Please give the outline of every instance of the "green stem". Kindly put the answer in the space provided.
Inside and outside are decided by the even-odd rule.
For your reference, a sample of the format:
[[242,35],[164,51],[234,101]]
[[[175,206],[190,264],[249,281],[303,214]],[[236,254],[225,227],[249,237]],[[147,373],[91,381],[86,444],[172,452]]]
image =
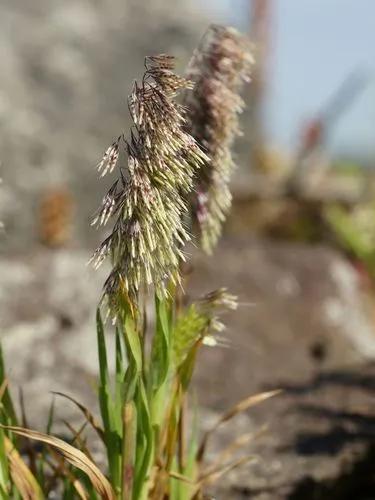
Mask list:
[[126,403],[123,409],[123,439],[122,462],[122,493],[121,500],[132,500],[133,494],[136,448],[137,426],[137,412],[136,407],[133,401]]

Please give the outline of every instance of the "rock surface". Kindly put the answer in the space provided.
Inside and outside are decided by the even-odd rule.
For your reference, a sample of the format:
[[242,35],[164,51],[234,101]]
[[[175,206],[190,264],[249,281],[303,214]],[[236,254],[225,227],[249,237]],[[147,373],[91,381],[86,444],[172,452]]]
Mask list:
[[[372,313],[373,305],[362,289],[357,272],[335,252],[324,247],[273,243],[240,238],[223,241],[213,259],[203,259],[198,262],[190,284],[195,293],[207,291],[207,287],[226,285],[232,292],[237,293],[244,305],[226,319],[231,347],[226,349],[205,350],[199,363],[200,369],[196,381],[202,403],[221,411],[250,394],[276,388],[284,388],[284,393],[248,412],[248,429],[254,432],[263,425],[268,425],[268,432],[249,446],[247,451],[259,455],[258,463],[232,472],[222,484],[216,498],[297,499],[369,499],[374,489],[374,476],[371,470],[375,435],[374,400],[375,374],[373,362],[375,334]],[[237,435],[246,432],[243,420],[238,428],[234,422],[227,431]]]
[[[257,455],[257,461],[228,474],[216,492],[216,498],[253,498],[260,499],[315,498],[312,492],[326,484],[336,486],[335,480],[364,460],[373,443],[375,430],[373,393],[375,377],[371,362],[375,341],[373,325],[356,272],[336,253],[324,247],[317,248],[240,238],[223,240],[213,260],[194,255],[196,263],[188,284],[189,296],[195,297],[223,284],[240,297],[241,306],[237,312],[226,316],[228,348],[206,348],[202,354],[195,382],[202,405],[212,410],[203,412],[203,426],[207,427],[222,411],[248,395],[275,388],[284,388],[284,393],[238,417],[214,438],[208,458],[215,459],[218,451],[237,436],[250,432],[256,433],[266,424],[269,430],[245,446],[244,452]],[[52,251],[40,248],[34,254],[0,259],[0,311],[2,340],[13,388],[22,385],[31,425],[40,427],[44,425],[53,389],[72,395],[96,411],[93,387],[96,375],[96,360],[94,312],[106,270],[94,273],[86,264],[89,251],[71,249]],[[78,424],[81,417],[69,403],[58,399],[56,412],[59,419],[67,418]],[[325,486],[329,493],[319,498],[334,498],[331,486]],[[306,485],[316,485],[308,489],[310,496],[303,492]]]
[[75,214],[74,241],[93,244],[92,234],[88,229],[88,220],[98,205],[106,187],[98,182],[95,166],[108,146],[123,132],[127,133],[129,121],[126,100],[135,79],[142,78],[144,56],[165,52],[170,53],[178,58],[178,71],[183,72],[195,46],[210,22],[204,15],[197,16],[190,3],[179,0],[157,0],[152,2],[113,0],[60,0],[52,1],[4,0],[1,5],[0,28],[0,53],[2,64],[2,77],[0,83],[0,176],[3,180],[0,201],[0,217],[7,229],[6,247],[19,250],[37,239],[37,210],[40,198],[50,189],[65,188],[79,207]]

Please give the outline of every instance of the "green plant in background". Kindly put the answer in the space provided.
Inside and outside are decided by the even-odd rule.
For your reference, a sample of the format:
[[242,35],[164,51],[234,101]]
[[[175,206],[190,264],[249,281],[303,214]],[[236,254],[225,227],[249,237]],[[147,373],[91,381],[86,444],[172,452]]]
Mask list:
[[363,263],[371,276],[375,280],[375,205],[373,202],[356,206],[355,208],[350,211],[346,210],[340,206],[334,205],[327,207],[325,211],[325,217],[333,231],[339,244],[354,257]]
[[[187,394],[200,348],[205,344],[216,345],[218,332],[222,330],[221,313],[237,308],[237,299],[222,288],[183,308],[180,299],[182,292],[181,262],[185,259],[184,246],[191,238],[191,220],[197,207],[200,213],[202,243],[206,250],[212,250],[231,202],[228,186],[232,162],[229,147],[238,131],[238,114],[244,105],[238,95],[240,83],[247,79],[251,58],[243,38],[232,29],[210,28],[207,40],[195,54],[193,79],[197,81],[196,94],[185,98],[186,107],[176,103],[177,94],[191,91],[194,83],[173,73],[174,59],[165,55],[146,58],[146,71],[141,82],[135,84],[128,102],[133,124],[129,141],[122,135],[108,149],[98,167],[102,176],[114,170],[124,151],[128,162],[118,169],[119,175],[107,193],[92,224],[104,225],[114,218],[113,229],[92,257],[96,267],[109,255],[113,267],[104,286],[103,298],[97,313],[97,337],[99,361],[98,397],[101,416],[101,423],[81,403],[69,398],[83,413],[85,420],[95,431],[105,451],[107,466],[104,473],[96,464],[82,435],[83,429],[72,429],[72,442],[68,443],[51,435],[52,410],[46,434],[28,430],[25,420],[19,428],[8,391],[4,368],[0,365],[1,400],[2,404],[0,439],[0,487],[6,499],[13,494],[32,499],[46,498],[53,487],[60,492],[62,498],[145,500],[184,500],[201,498],[204,487],[225,472],[247,460],[231,458],[230,451],[246,441],[237,442],[207,466],[204,461],[208,440],[215,430],[238,413],[276,393],[270,392],[247,398],[229,411],[199,440],[196,418],[187,413]],[[33,452],[28,464],[18,455],[15,435],[47,444],[48,452]],[[103,310],[112,320],[116,344],[114,364],[116,373],[111,375],[107,353]],[[147,321],[144,305],[151,300],[154,307],[154,317]],[[196,115],[203,98],[205,114]],[[202,193],[208,202],[201,206]],[[198,201],[193,201],[198,186]]]

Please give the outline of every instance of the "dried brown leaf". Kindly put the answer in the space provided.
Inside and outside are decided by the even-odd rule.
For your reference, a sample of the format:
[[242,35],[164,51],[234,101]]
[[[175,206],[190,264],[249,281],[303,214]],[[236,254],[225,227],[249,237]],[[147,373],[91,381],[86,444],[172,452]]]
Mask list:
[[256,457],[251,455],[247,455],[249,456],[242,457],[236,460],[225,466],[217,468],[206,475],[201,477],[198,484],[201,488],[204,485],[211,484],[217,481],[218,479],[232,470],[239,467],[252,460],[256,460]]
[[115,500],[115,494],[109,482],[102,472],[98,468],[83,452],[75,448],[61,439],[35,431],[30,430],[19,427],[1,425],[1,427],[18,435],[40,442],[47,444],[58,450],[69,463],[83,471],[89,478],[96,491],[100,494],[102,499],[107,500]]
[[102,441],[104,441],[104,431],[100,424],[99,423],[93,415],[87,408],[72,397],[71,396],[61,392],[54,391],[53,394],[60,396],[67,399],[77,406],[77,407],[83,414],[88,422],[98,434]]
[[236,452],[258,437],[258,436],[266,431],[266,425],[257,432],[252,432],[244,434],[240,436],[234,440],[218,454],[214,461],[203,471],[203,475],[206,475],[212,472],[216,469],[223,466],[227,463],[230,458],[234,459],[233,458]]
[[23,500],[42,500],[44,496],[38,483],[34,476],[18,452],[9,438],[5,437],[5,448],[9,462],[11,478],[22,497]]
[[206,432],[202,439],[202,441],[197,453],[197,460],[200,462],[202,459],[205,452],[208,440],[211,435],[224,423],[228,421],[237,415],[254,406],[282,392],[281,390],[275,390],[271,391],[265,392],[248,397],[244,399],[235,405],[221,416],[211,429]]

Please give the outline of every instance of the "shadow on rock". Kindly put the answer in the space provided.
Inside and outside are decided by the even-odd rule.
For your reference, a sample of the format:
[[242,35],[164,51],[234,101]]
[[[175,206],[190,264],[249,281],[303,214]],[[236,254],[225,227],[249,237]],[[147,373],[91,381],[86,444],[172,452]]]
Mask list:
[[319,482],[310,477],[306,477],[296,484],[292,492],[288,497],[288,500],[375,500],[375,474],[373,465],[375,460],[375,448],[373,445],[364,457],[357,462],[348,470],[333,480]]
[[306,394],[319,389],[329,386],[333,386],[351,388],[359,388],[368,391],[375,391],[375,363],[370,363],[360,370],[356,369],[351,370],[349,369],[335,370],[319,373],[311,380],[306,383],[300,384],[281,384],[285,392],[289,394]]

